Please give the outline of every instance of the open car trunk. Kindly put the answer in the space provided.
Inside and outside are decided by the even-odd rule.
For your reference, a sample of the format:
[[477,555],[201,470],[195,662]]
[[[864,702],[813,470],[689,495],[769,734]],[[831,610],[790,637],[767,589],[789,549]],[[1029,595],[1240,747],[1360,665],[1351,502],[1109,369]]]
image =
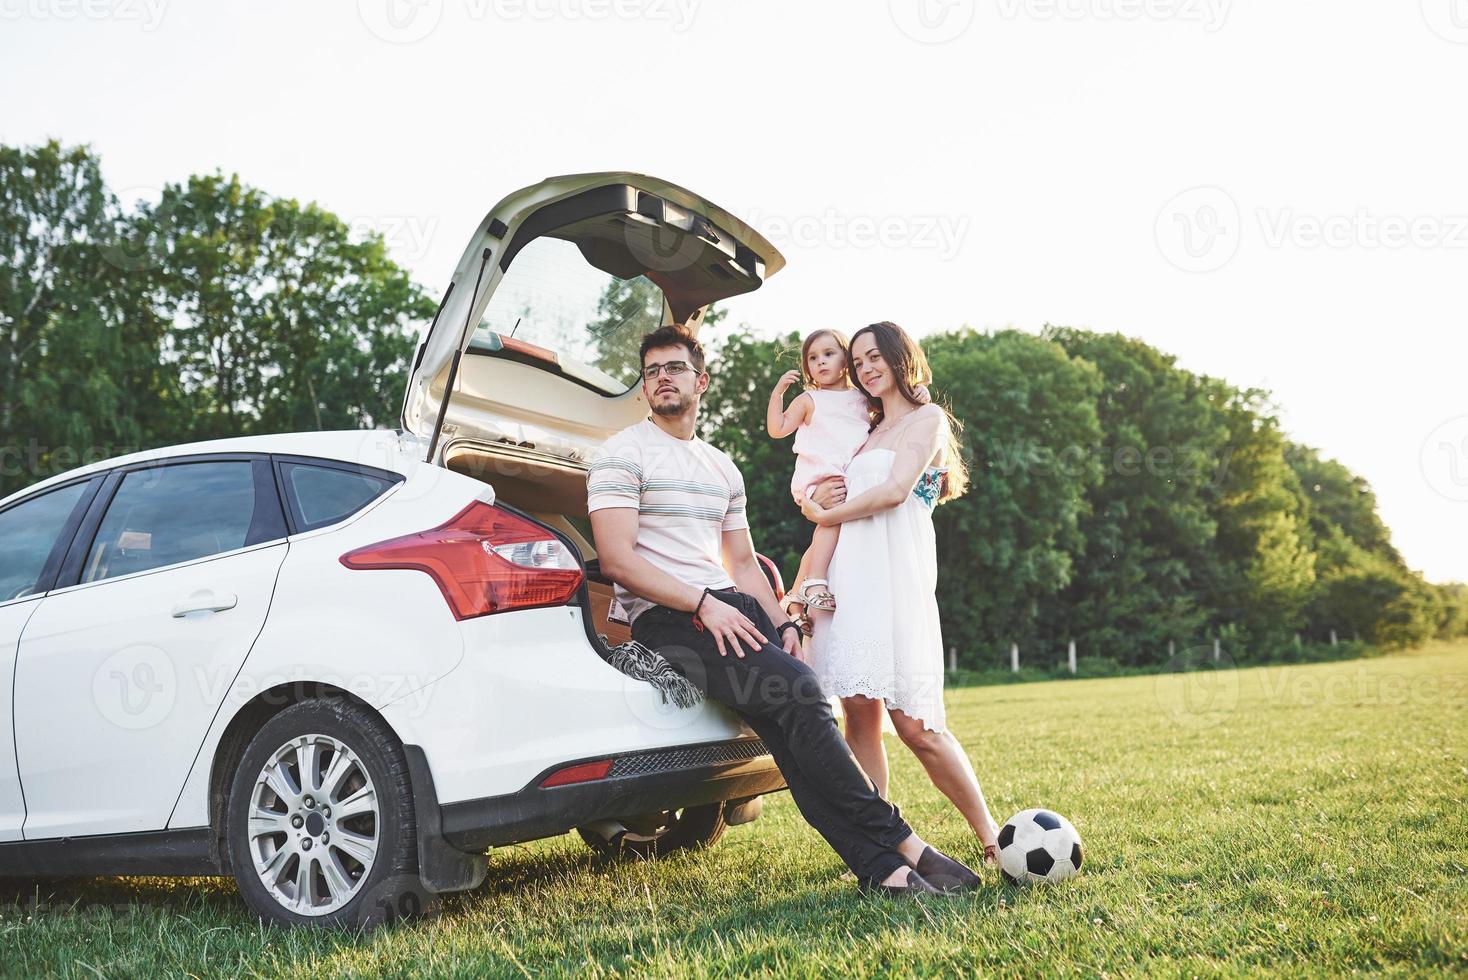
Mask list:
[[417,349],[402,411],[402,427],[430,442],[435,462],[510,446],[542,459],[584,464],[607,437],[647,416],[638,378],[638,343],[644,334],[665,323],[682,322],[697,335],[710,303],[754,290],[784,265],[784,258],[756,231],[711,202],[675,185],[643,175],[618,172],[552,178],[508,196],[484,219],[465,251],[433,323]]

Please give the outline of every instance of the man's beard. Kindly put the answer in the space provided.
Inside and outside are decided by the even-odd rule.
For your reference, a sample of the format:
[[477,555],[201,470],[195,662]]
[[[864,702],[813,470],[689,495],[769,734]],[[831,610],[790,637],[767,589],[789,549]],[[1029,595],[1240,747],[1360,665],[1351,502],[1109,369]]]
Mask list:
[[658,400],[656,396],[652,408],[652,413],[665,417],[675,417],[684,414],[689,408],[691,404],[691,399],[686,398],[680,393],[676,393],[676,401],[666,402]]

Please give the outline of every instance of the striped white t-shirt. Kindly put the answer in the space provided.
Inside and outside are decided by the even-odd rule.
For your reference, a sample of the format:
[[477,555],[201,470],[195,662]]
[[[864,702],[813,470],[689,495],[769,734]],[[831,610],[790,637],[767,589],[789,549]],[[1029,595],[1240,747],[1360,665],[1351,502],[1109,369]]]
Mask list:
[[[696,437],[686,441],[670,435],[649,419],[611,436],[596,455],[588,472],[588,513],[610,508],[635,508],[638,512],[638,532],[635,553],[675,578],[701,588],[729,588],[734,585],[722,563],[721,533],[747,528],[744,481],[738,469],[726,454]],[[615,596],[631,620],[654,604],[615,585]]]

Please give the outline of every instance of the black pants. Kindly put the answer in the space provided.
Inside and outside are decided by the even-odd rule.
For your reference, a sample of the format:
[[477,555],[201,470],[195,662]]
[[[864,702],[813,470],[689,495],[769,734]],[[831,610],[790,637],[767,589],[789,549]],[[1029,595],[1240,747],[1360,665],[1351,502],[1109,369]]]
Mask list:
[[[895,847],[912,833],[894,805],[879,796],[841,736],[828,702],[810,668],[770,642],[757,652],[744,647],[744,657],[720,655],[712,635],[693,626],[692,614],[655,605],[638,615],[632,625],[633,638],[658,652],[710,698],[735,710],[763,740],[781,771],[799,810],[861,881],[877,883],[906,863]],[[741,610],[768,640],[779,635],[756,599],[731,589],[712,594]]]

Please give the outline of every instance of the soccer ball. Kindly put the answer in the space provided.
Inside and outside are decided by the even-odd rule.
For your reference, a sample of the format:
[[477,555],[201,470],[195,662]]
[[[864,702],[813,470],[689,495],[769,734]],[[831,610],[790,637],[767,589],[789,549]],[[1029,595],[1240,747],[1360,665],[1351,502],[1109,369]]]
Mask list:
[[1074,876],[1082,865],[1082,844],[1078,833],[1067,819],[1054,812],[1043,809],[1027,809],[1013,816],[1001,829],[998,835],[1000,869],[1006,881],[1013,885],[1043,882],[1057,882]]

